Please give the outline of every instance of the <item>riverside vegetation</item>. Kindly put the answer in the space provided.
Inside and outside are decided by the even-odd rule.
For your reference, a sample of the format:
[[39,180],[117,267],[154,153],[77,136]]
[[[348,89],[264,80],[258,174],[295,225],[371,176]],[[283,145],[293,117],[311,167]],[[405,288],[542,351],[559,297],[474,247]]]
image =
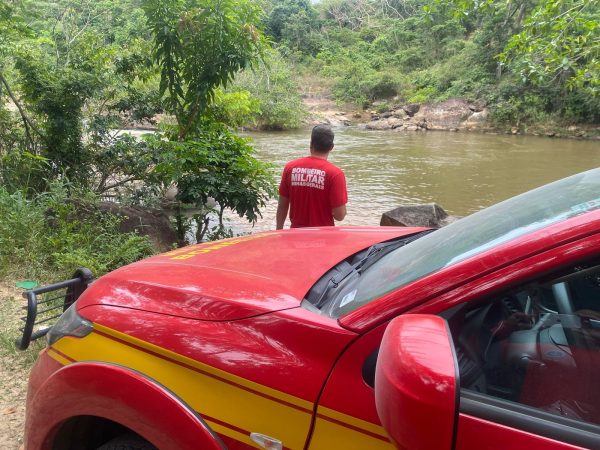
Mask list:
[[[267,58],[270,50],[260,27],[260,8],[250,0],[218,0],[202,2],[148,0],[142,1],[0,1],[0,390],[0,448],[18,449],[22,432],[27,371],[41,343],[22,353],[15,352],[22,302],[14,281],[29,279],[44,283],[70,277],[76,267],[88,266],[96,276],[157,252],[147,236],[119,232],[121,217],[105,213],[94,206],[107,197],[127,205],[158,206],[166,189],[178,187],[173,206],[177,231],[184,237],[194,221],[199,239],[229,235],[220,218],[226,208],[253,222],[265,201],[273,194],[273,178],[268,165],[254,158],[254,148],[232,131],[258,107],[246,92],[227,92],[236,73]],[[133,121],[151,120],[159,112],[171,118],[158,132],[139,139],[118,132]],[[207,206],[209,196],[217,201],[216,206]],[[193,216],[183,213],[193,207]]]
[[[323,0],[317,3],[306,0],[83,0],[0,0],[0,277],[34,277],[45,280],[66,276],[78,265],[88,265],[99,274],[155,252],[149,240],[139,235],[118,233],[119,218],[107,214],[87,215],[77,211],[79,205],[108,197],[128,205],[159,206],[166,191],[176,186],[174,226],[182,243],[193,227],[197,241],[228,236],[232,233],[223,225],[223,212],[229,209],[253,223],[267,200],[275,194],[274,177],[269,165],[256,160],[252,146],[234,132],[240,127],[278,130],[299,127],[306,116],[301,97],[324,95],[359,109],[373,105],[380,114],[402,103],[434,103],[456,98],[488,104],[491,123],[500,128],[526,130],[537,127],[597,126],[600,112],[600,5],[596,0]],[[133,124],[152,123],[159,114],[163,117],[158,131],[137,139],[118,131]]]

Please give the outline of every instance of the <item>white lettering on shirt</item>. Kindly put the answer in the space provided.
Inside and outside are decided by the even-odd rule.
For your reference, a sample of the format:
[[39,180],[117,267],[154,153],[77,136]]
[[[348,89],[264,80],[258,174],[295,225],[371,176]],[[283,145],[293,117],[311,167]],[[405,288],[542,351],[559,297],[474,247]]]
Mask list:
[[326,172],[322,170],[318,169],[310,168],[303,168],[297,167],[292,169],[291,176],[291,186],[303,186],[315,188],[322,190],[326,189],[325,188],[325,178]]

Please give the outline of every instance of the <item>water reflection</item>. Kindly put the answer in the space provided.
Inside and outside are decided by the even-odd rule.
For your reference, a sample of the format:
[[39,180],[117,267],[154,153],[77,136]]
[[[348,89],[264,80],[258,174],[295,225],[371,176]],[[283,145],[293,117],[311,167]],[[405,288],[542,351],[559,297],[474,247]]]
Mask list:
[[[330,160],[346,172],[349,194],[348,213],[344,225],[378,225],[382,213],[401,204],[437,202],[451,214],[463,216],[533,188],[578,172],[600,166],[600,143],[595,141],[561,140],[542,137],[440,132],[404,133],[363,130],[351,127],[336,128],[336,145]],[[302,130],[278,133],[248,133],[257,149],[259,158],[273,163],[276,167],[274,176],[278,179],[285,163],[291,159],[307,154],[310,130]],[[253,232],[274,229],[276,201],[272,201],[263,212],[263,217],[253,229],[238,218],[229,215],[236,232]]]

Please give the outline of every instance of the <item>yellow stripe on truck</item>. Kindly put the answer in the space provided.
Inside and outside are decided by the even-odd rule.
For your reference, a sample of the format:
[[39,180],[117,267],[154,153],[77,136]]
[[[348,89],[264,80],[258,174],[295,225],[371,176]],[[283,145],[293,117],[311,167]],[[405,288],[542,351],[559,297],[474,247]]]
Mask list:
[[[49,349],[48,355],[65,366],[72,361],[101,361],[121,365],[140,372],[157,381],[175,393],[202,416],[215,432],[260,449],[249,437],[249,432],[257,432],[280,440],[288,450],[303,449],[311,423],[313,404],[307,401],[207,365],[144,341],[94,323],[94,332],[83,338],[63,337]],[[334,448],[349,450],[392,450],[393,446],[388,441],[383,427],[359,419],[328,408],[319,407],[310,446],[311,450],[328,450]]]
[[291,404],[297,407],[311,411],[313,408],[313,403],[246,379],[186,357],[163,348],[150,343],[119,332],[98,324],[94,324],[94,330],[108,335],[131,345],[192,367],[196,369],[225,380],[259,392],[263,394]]
[[52,348],[51,347],[48,351],[48,355],[62,365],[66,365],[72,362],[57,352]]
[[[311,450],[316,449],[320,450],[331,449],[358,450],[394,450],[395,448],[386,438],[378,433],[370,433],[362,427],[356,427],[350,423],[346,422],[341,422],[321,414],[318,411],[310,446]],[[353,418],[352,423],[360,419]]]
[[[281,440],[286,448],[301,450],[304,446],[312,417],[311,408],[301,409],[298,404],[313,406],[308,402],[231,375],[139,340],[135,339],[137,348],[110,338],[105,333],[126,341],[134,341],[132,337],[95,325],[95,329],[103,333],[94,332],[83,338],[75,338],[65,337],[54,344],[57,350],[76,361],[103,361],[121,365],[138,371],[157,381],[182,398],[189,405],[210,422],[209,416],[248,432],[258,432]],[[225,426],[219,426],[219,432],[234,439],[240,440],[240,432],[230,429]],[[293,398],[295,402],[281,403],[265,396],[288,399]],[[246,386],[252,385],[252,391]],[[271,394],[277,392],[277,396]]]
[[219,424],[213,422],[209,420],[205,420],[212,430],[216,433],[227,436],[252,447],[262,449],[262,447],[252,441],[248,435],[237,432]]
[[370,422],[365,421],[349,415],[344,414],[335,410],[320,406],[318,406],[317,415],[334,421],[343,423],[349,426],[355,427],[360,429],[367,433],[371,433],[378,436],[384,440],[388,440],[388,438],[385,429],[380,425],[376,425]]

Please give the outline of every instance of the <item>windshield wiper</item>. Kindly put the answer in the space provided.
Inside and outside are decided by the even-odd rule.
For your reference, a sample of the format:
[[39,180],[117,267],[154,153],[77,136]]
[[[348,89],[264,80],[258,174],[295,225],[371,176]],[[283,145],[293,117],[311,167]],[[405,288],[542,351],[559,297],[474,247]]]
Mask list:
[[379,259],[390,252],[436,230],[432,229],[418,233],[407,238],[401,239],[375,244],[364,251],[365,255],[360,260],[353,264],[343,261],[331,270],[315,284],[306,299],[317,308],[321,308],[329,298],[328,294],[331,289],[336,289],[346,278],[355,273],[359,274]]
[[331,270],[314,285],[307,297],[308,301],[318,308],[319,308],[324,304],[327,299],[326,295],[330,289],[337,288],[342,281],[352,273],[355,271],[354,266],[344,260]]
[[386,254],[395,249],[404,246],[406,242],[402,241],[398,241],[385,243],[376,244],[372,246],[367,250],[366,255],[353,265],[354,269],[359,273],[360,273],[373,262],[377,260]]
[[406,245],[436,230],[435,229],[431,229],[416,234],[404,239],[376,244],[370,247],[364,257],[352,266],[360,273],[376,261],[390,252]]

